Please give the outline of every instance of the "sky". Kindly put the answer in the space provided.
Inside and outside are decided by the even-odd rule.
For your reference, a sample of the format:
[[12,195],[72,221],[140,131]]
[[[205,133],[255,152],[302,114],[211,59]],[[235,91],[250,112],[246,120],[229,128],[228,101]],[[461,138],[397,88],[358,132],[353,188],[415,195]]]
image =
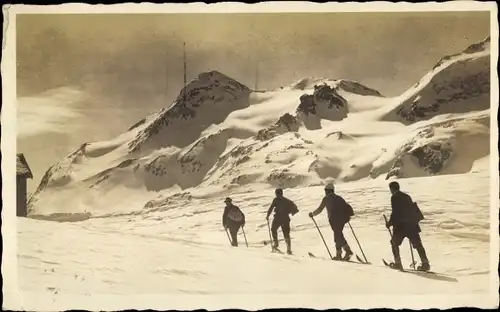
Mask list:
[[85,142],[108,139],[124,131],[144,116],[167,106],[174,100],[183,84],[182,45],[186,42],[187,56],[187,79],[193,79],[202,71],[217,70],[253,88],[256,83],[256,67],[259,73],[258,89],[271,89],[290,84],[303,77],[320,77],[352,79],[378,90],[385,96],[397,96],[413,85],[435,65],[442,56],[459,52],[468,46],[489,36],[489,12],[430,12],[418,13],[397,13],[192,14],[71,14],[17,15],[17,42],[18,152],[24,152],[36,177],[27,185],[32,193],[48,167]]

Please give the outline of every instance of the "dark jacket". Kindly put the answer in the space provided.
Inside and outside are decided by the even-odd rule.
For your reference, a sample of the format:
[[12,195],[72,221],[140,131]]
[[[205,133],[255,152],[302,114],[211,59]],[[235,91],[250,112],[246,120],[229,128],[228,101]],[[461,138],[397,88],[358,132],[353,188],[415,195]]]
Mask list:
[[320,205],[317,209],[312,212],[313,216],[320,214],[326,206],[328,218],[330,224],[344,224],[350,221],[350,217],[354,215],[353,208],[340,196],[336,194],[331,194],[324,196]]
[[245,216],[244,214],[239,207],[232,204],[230,204],[225,207],[222,218],[222,223],[224,227],[229,226],[240,226],[244,224],[245,224]]
[[391,197],[391,203],[392,211],[388,224],[397,227],[412,226],[416,226],[424,218],[417,204],[413,202],[412,198],[407,194],[400,191],[396,191]]
[[298,211],[298,209],[295,203],[289,199],[283,196],[279,196],[281,197],[276,197],[274,198],[270,207],[268,210],[267,214],[268,218],[273,211],[274,208],[274,214],[275,212],[274,218],[277,219],[289,220],[289,214],[295,215]]

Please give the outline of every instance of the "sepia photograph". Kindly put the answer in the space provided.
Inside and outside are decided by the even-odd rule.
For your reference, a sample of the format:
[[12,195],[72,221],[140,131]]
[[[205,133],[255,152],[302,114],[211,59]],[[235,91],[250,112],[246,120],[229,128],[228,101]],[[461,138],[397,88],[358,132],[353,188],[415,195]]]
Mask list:
[[12,5],[3,7],[1,151],[2,155],[2,265],[4,309],[31,311],[158,309],[194,310],[293,308],[333,309],[402,308],[412,309],[465,307],[498,308],[499,210],[498,143],[498,23],[496,2],[451,1],[442,3],[323,3],[284,2],[196,4],[132,4],[94,5],[79,3],[46,6]]

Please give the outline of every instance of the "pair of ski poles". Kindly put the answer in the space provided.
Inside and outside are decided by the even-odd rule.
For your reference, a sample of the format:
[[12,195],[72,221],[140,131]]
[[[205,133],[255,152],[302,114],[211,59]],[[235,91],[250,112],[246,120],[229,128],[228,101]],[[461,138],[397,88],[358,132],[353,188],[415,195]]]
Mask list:
[[270,223],[269,225],[269,221],[270,220],[266,219],[267,223],[269,236],[271,247],[271,251],[274,252],[275,250],[275,249],[272,237]]
[[[243,233],[246,245],[247,248],[248,246],[248,244],[246,236],[244,229],[244,226],[241,227]],[[231,245],[232,243],[232,241],[227,229],[226,227],[225,230],[225,231],[227,235],[228,239],[230,243]]]
[[[333,260],[333,258],[329,249],[321,232],[314,218],[315,217],[311,217],[321,237],[324,244],[331,259]],[[346,222],[348,223],[351,230],[362,253],[366,263],[369,263],[365,255],[357,237],[351,225],[350,226],[350,222]],[[271,231],[269,223],[269,220],[267,220],[268,229],[269,233],[269,236],[271,244],[272,244],[273,240],[271,235]],[[274,248],[272,245],[272,250],[274,250]]]
[[[411,268],[415,268],[416,264],[416,262],[414,258],[413,249],[413,247],[410,240],[409,241],[409,245],[411,254],[412,262],[410,265]],[[391,239],[391,247],[392,245],[392,237],[393,237],[392,233],[390,229],[387,225],[388,220],[387,219],[387,218],[384,213],[384,215],[383,216],[386,223],[386,226],[389,232]]]
[[[364,258],[365,262],[365,263],[369,263],[366,257],[359,241],[349,221],[347,223],[349,226],[357,243]],[[310,216],[313,221],[321,237],[326,248],[331,259],[333,260],[333,258],[330,251],[322,234],[314,218],[314,217]]]
[[[267,223],[269,232],[270,242],[271,240],[271,245],[272,247],[272,242],[271,231],[269,223],[269,220],[267,220]],[[244,237],[247,248],[248,246],[248,244],[246,236],[244,229],[244,228],[242,225],[242,230]],[[227,229],[227,227],[225,230],[230,244],[232,244],[232,241]]]

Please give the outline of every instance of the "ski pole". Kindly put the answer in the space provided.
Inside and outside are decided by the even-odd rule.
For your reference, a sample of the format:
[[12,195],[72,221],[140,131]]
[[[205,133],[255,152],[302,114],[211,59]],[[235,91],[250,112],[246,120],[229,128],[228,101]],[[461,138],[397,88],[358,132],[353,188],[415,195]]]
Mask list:
[[[411,254],[412,260],[412,265],[411,263],[410,267],[414,268],[416,263],[415,262],[412,248],[411,241],[409,241]],[[391,246],[392,244],[392,234],[390,228],[386,226],[386,227],[388,230],[391,237]],[[384,219],[387,225],[387,221],[388,221],[384,213],[383,215]]]
[[409,244],[411,255],[412,260],[412,264],[410,266],[411,268],[415,268],[416,263],[414,259],[413,247],[411,242],[409,239]]
[[358,240],[354,231],[350,223],[351,222],[347,222],[353,234],[354,238],[355,238],[360,249],[364,258],[366,263],[368,263],[368,261],[359,242],[359,240]]
[[385,215],[386,214],[383,214],[384,220],[385,218],[386,227],[388,230],[392,241],[392,233],[390,229],[391,228],[387,226],[387,223],[388,221]]
[[270,239],[271,246],[271,250],[273,253],[274,249],[273,242],[271,234],[271,231],[269,223],[269,219],[266,219],[267,221],[268,230]]
[[232,242],[229,234],[227,228],[225,228],[225,231],[227,235],[229,241],[232,246]]
[[329,248],[328,248],[323,236],[314,218],[314,217],[311,216],[311,218],[313,221],[321,237],[326,248],[331,259],[333,260],[333,258],[330,252]]
[[246,236],[243,225],[242,227],[242,230],[244,237],[246,245],[247,248],[248,246],[248,244]]

